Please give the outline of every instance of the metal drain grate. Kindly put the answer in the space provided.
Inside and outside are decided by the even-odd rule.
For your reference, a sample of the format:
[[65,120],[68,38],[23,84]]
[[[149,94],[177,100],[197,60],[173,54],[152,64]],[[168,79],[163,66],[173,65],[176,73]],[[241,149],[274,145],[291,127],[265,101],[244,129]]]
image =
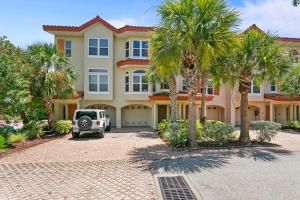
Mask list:
[[162,192],[163,199],[166,200],[197,200],[197,199],[193,193],[185,180],[183,176],[171,176],[169,177],[158,177],[158,181]]

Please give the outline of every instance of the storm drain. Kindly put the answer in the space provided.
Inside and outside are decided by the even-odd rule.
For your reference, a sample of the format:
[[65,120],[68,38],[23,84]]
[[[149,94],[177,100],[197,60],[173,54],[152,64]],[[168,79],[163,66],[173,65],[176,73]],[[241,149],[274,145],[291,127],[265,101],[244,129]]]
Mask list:
[[183,176],[171,176],[169,177],[158,177],[158,180],[162,194],[164,200],[197,200],[197,199],[188,185]]

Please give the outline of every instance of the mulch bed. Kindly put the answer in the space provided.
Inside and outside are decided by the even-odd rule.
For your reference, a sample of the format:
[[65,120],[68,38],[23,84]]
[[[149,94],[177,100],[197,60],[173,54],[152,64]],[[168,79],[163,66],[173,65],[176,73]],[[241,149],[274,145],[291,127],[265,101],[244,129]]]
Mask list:
[[40,139],[30,140],[24,142],[18,143],[12,145],[7,149],[4,151],[0,151],[0,159],[13,153],[21,152],[22,151],[29,148],[40,145],[59,138],[63,137],[63,135],[54,135],[50,136],[48,135],[45,137]]

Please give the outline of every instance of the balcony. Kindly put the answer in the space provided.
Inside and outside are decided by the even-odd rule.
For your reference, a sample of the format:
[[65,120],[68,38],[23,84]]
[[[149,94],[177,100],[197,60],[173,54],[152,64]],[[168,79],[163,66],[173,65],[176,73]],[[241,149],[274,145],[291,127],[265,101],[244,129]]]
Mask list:
[[149,59],[135,59],[129,58],[127,59],[121,60],[117,62],[117,67],[120,68],[125,68],[131,66],[148,66],[150,63]]

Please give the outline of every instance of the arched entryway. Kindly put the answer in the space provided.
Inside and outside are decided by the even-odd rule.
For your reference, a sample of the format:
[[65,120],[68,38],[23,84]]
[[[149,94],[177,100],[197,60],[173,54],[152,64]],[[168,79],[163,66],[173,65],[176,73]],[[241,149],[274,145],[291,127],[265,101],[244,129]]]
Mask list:
[[209,120],[215,120],[225,122],[225,109],[223,107],[219,106],[212,105],[208,105],[206,111],[206,119]]
[[[259,107],[253,105],[249,105],[248,108],[248,112],[247,117],[249,122],[253,121],[260,120],[260,116],[261,112]],[[240,125],[241,123],[240,117],[241,119],[240,112],[240,107],[237,107],[235,110],[235,119],[236,119],[235,123],[236,125]]]
[[151,107],[144,105],[136,104],[132,104],[134,105],[128,105],[122,108],[121,111],[121,124],[123,128],[125,126],[130,127],[151,127],[152,125],[152,111]]
[[110,117],[112,126],[116,126],[116,108],[112,106],[104,104],[94,104],[96,105],[91,105],[85,108],[88,109],[96,109],[105,110],[106,114],[110,116],[108,117]]

